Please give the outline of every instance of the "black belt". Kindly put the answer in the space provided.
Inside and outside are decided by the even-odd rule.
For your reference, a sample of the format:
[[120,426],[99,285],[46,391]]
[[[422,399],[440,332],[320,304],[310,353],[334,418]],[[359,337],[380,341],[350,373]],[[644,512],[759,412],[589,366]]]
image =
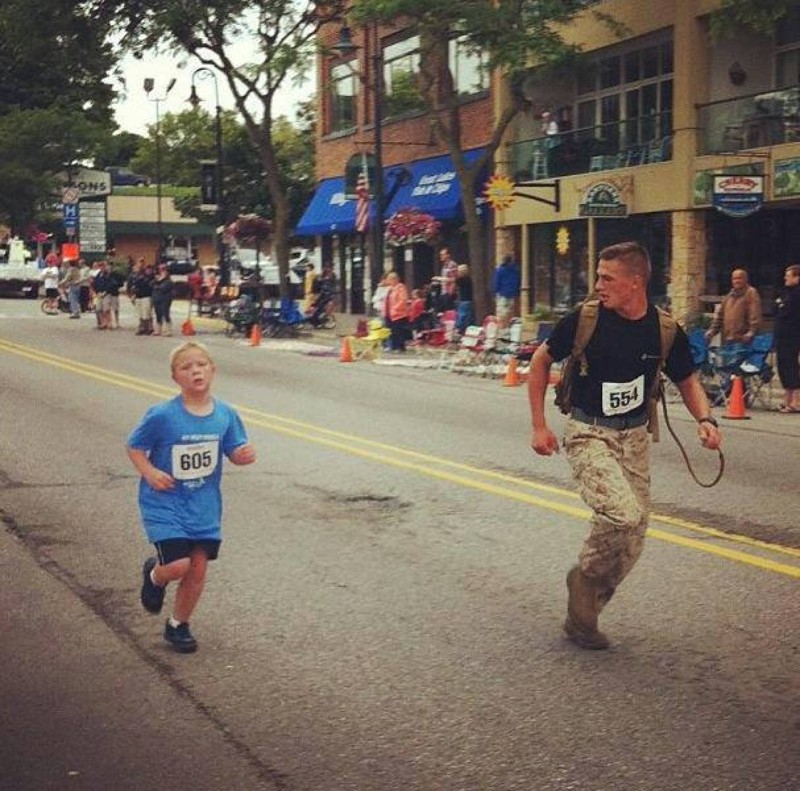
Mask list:
[[571,414],[572,419],[587,424],[599,426],[616,430],[623,430],[630,429],[642,426],[648,423],[649,418],[646,413],[641,413],[636,415],[602,416],[596,416],[590,415],[578,407],[573,407]]

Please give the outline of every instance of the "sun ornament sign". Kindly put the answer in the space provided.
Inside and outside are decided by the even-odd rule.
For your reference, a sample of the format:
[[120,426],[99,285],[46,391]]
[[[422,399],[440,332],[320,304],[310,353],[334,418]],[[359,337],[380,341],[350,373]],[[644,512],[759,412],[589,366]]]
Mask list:
[[485,187],[484,194],[489,204],[496,210],[503,210],[511,207],[515,201],[515,197],[514,193],[515,185],[507,176],[498,174],[493,174],[486,183]]

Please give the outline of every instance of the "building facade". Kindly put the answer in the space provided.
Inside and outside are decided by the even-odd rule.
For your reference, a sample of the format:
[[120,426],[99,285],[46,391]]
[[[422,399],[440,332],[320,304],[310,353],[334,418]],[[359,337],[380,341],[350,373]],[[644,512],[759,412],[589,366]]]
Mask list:
[[[365,312],[375,271],[397,270],[411,288],[424,284],[437,272],[434,246],[422,242],[402,248],[384,247],[384,260],[373,267],[370,235],[376,226],[374,199],[370,208],[369,228],[364,232],[357,230],[354,176],[347,180],[344,173],[371,172],[376,152],[376,108],[378,116],[385,202],[384,221],[401,208],[416,208],[432,215],[443,224],[438,244],[448,246],[457,260],[465,260],[466,247],[460,189],[446,145],[436,138],[418,86],[420,52],[418,37],[399,26],[373,27],[352,30],[353,49],[342,54],[330,51],[317,57],[318,119],[316,150],[318,189],[294,232],[308,245],[311,237],[320,246],[322,264],[332,266],[342,286],[340,309],[356,313]],[[456,83],[463,136],[462,145],[467,159],[478,154],[491,136],[493,104],[489,74],[479,57],[452,41],[448,55]],[[340,41],[341,29],[328,25],[319,37],[322,48],[332,48]],[[486,222],[492,222],[486,208]]]
[[652,298],[670,305],[678,319],[689,320],[710,309],[730,287],[730,270],[743,266],[761,294],[768,320],[786,265],[800,262],[800,65],[800,4],[779,23],[773,37],[744,30],[713,41],[710,35],[710,15],[720,4],[709,0],[665,0],[659,3],[612,0],[595,5],[625,26],[622,38],[588,12],[564,33],[567,39],[581,45],[587,57],[580,69],[557,80],[542,80],[535,70],[496,96],[495,112],[499,112],[512,91],[521,91],[530,110],[517,117],[497,164],[521,193],[540,196],[558,184],[559,208],[522,197],[496,216],[498,235],[509,238],[523,262],[523,314],[537,305],[565,310],[587,295],[593,285],[595,255],[604,245],[635,238],[649,246],[653,261]]

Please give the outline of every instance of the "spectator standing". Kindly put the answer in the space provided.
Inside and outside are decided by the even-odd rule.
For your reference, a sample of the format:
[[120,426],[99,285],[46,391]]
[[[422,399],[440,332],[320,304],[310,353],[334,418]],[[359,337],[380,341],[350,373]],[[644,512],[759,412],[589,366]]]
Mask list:
[[456,327],[459,333],[463,334],[468,326],[473,325],[475,320],[473,309],[473,284],[468,265],[462,264],[457,266],[456,289],[456,307],[457,311],[456,322]]
[[67,265],[67,270],[59,284],[59,288],[66,290],[68,296],[70,311],[70,319],[79,319],[81,316],[80,293],[81,289],[81,276],[79,264],[78,260],[69,260],[65,262]]
[[376,287],[371,300],[371,305],[374,312],[384,320],[387,320],[386,301],[389,289],[385,274],[381,279]]
[[89,310],[91,302],[93,271],[84,259],[79,259],[80,275],[80,279],[79,283],[80,287],[80,305],[81,311],[85,312]]
[[41,275],[45,291],[45,298],[49,300],[53,310],[57,313],[58,309],[60,270],[58,264],[58,258],[52,252],[45,258],[46,266]]
[[203,295],[203,275],[199,264],[195,264],[194,269],[187,275],[187,281],[191,291],[189,313],[191,316],[191,306],[193,302],[196,305],[197,313],[200,314],[200,306]]
[[316,286],[317,274],[313,262],[308,262],[303,282],[303,287],[304,305],[303,309],[306,314],[310,313],[313,308],[314,303],[316,299]]
[[125,280],[121,272],[115,268],[109,265],[105,296],[103,301],[109,329],[120,329],[120,292],[124,286]]
[[161,612],[168,582],[178,583],[172,616],[165,622],[164,639],[179,653],[191,653],[197,649],[197,643],[189,628],[189,621],[200,599],[209,562],[217,559],[221,540],[221,480],[223,455],[238,466],[255,463],[256,455],[239,416],[232,407],[212,396],[211,388],[216,368],[206,347],[190,340],[176,348],[170,358],[172,377],[182,391],[177,397],[150,408],[127,439],[128,456],[141,477],[138,498],[143,527],[159,558],[151,557],[144,562],[140,598],[143,608],[154,615]]
[[550,111],[543,111],[541,118],[541,131],[548,139],[548,143],[554,143],[559,133],[559,126],[557,120]]
[[784,401],[778,411],[786,413],[800,413],[800,265],[789,265],[784,272],[785,293],[777,302],[777,310],[774,337],[779,378],[784,389]]
[[401,282],[398,273],[392,270],[384,277],[388,288],[385,307],[387,323],[391,333],[390,342],[390,348],[394,351],[405,352],[409,331],[409,303],[407,287]]
[[106,296],[110,280],[110,274],[105,260],[99,260],[96,265],[96,270],[92,282],[92,287],[94,294],[94,307],[96,319],[96,327],[101,330],[110,329],[110,320]]
[[170,310],[174,295],[174,283],[171,279],[167,264],[162,263],[158,265],[157,272],[152,285],[152,295],[156,324],[153,334],[171,336],[172,328]]
[[737,268],[731,274],[731,290],[723,299],[706,334],[706,338],[709,342],[717,332],[721,332],[722,345],[730,349],[742,344],[749,345],[758,332],[761,319],[761,306],[759,294],[754,287],[750,286],[747,272],[743,269]]
[[140,259],[132,275],[129,285],[129,293],[136,307],[139,324],[135,335],[149,335],[153,333],[152,308],[152,295],[153,271],[152,266],[145,263],[144,259]]
[[440,267],[439,281],[441,285],[442,311],[453,309],[455,304],[456,290],[455,282],[458,272],[458,266],[451,256],[449,248],[444,247],[439,251]]
[[498,327],[502,329],[509,326],[511,318],[517,314],[516,305],[520,294],[521,284],[521,273],[519,263],[515,262],[511,255],[505,255],[501,263],[494,271],[492,288],[495,295],[496,305],[496,314],[498,318]]

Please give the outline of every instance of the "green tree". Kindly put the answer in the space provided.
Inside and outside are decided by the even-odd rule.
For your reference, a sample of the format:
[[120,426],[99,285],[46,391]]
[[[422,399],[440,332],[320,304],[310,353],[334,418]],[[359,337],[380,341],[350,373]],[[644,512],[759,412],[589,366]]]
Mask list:
[[0,177],[4,186],[0,198],[0,221],[8,222],[16,233],[23,233],[27,225],[53,214],[52,206],[58,174],[79,162],[91,160],[97,148],[113,129],[111,107],[114,91],[104,80],[115,64],[115,55],[107,39],[109,23],[102,0],[76,0],[68,4],[61,0],[3,0],[0,21],[0,144],[3,155],[0,159]]
[[489,69],[499,69],[510,83],[535,64],[543,70],[555,70],[573,61],[579,51],[565,42],[561,32],[579,13],[592,13],[613,27],[614,21],[607,15],[586,8],[594,3],[581,0],[405,0],[354,0],[348,15],[354,25],[389,24],[401,18],[405,29],[420,36],[420,88],[436,134],[446,145],[452,158],[462,192],[462,202],[467,230],[471,269],[476,287],[475,301],[478,315],[485,313],[488,305],[492,267],[482,256],[485,245],[485,232],[474,202],[478,177],[492,161],[510,123],[523,108],[521,98],[513,95],[507,107],[494,121],[493,129],[482,156],[468,165],[464,158],[459,110],[460,101],[448,58],[449,42],[456,37],[464,37],[471,48],[486,55]]
[[[153,49],[165,44],[173,50],[191,55],[223,77],[232,95],[250,144],[257,153],[270,204],[274,231],[273,246],[280,269],[282,288],[285,288],[289,254],[291,206],[281,175],[281,165],[276,137],[275,97],[280,88],[307,72],[312,66],[317,32],[321,26],[342,14],[344,3],[340,0],[321,3],[308,0],[156,0],[144,4],[139,0],[108,0],[125,26],[125,44],[130,48]],[[254,54],[248,63],[236,61],[235,46],[245,40]]]
[[145,139],[140,135],[125,131],[113,133],[99,144],[95,152],[94,161],[95,167],[102,169],[109,166],[129,167],[132,159],[136,156],[138,151]]
[[711,15],[711,29],[713,37],[717,37],[728,34],[740,28],[748,28],[766,35],[771,35],[774,31],[776,22],[785,17],[793,6],[797,6],[797,0],[760,0],[756,3],[751,0],[722,0],[720,8]]
[[[224,111],[221,116],[224,172],[224,199],[226,220],[230,221],[240,214],[255,213],[273,219],[262,163],[235,111]],[[206,110],[198,108],[175,114],[165,114],[160,123],[161,145],[161,182],[181,187],[199,187],[201,172],[200,160],[216,159],[216,119]],[[285,193],[289,204],[289,226],[296,224],[310,197],[314,185],[313,128],[306,117],[298,127],[282,116],[275,119],[273,133],[280,186]],[[129,164],[133,171],[156,175],[156,127],[151,124]],[[195,196],[176,199],[176,204],[183,214],[212,223],[215,218],[200,211],[199,193]]]

